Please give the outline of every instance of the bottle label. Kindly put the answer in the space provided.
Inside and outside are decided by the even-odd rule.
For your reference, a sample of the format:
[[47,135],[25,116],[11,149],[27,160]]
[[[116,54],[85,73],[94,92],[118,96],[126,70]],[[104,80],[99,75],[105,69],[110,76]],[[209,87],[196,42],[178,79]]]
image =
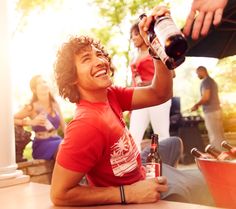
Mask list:
[[160,164],[158,163],[146,163],[146,179],[154,178],[160,176]]
[[155,23],[154,30],[156,35],[159,39],[160,42],[163,47],[165,46],[165,42],[168,37],[178,34],[182,34],[181,33],[170,16],[164,16],[166,17],[162,17],[159,21],[157,19],[156,25]]
[[143,83],[142,82],[142,80],[140,76],[138,75],[135,76],[135,81],[136,85]]
[[160,43],[158,39],[159,38],[156,38],[152,41],[151,46],[153,50],[160,59],[165,63],[165,62],[168,58],[168,56],[163,48]]

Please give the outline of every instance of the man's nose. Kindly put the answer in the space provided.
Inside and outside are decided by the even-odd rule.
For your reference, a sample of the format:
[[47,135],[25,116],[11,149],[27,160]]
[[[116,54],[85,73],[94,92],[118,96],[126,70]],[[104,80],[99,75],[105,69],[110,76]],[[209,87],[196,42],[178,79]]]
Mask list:
[[104,57],[97,57],[96,55],[95,60],[95,65],[98,65],[96,66],[100,65],[104,65],[107,61]]

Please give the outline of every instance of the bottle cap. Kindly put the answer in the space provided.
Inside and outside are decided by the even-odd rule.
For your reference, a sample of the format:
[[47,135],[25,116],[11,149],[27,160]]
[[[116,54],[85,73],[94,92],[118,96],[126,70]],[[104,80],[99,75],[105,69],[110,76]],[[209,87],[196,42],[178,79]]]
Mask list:
[[211,148],[213,147],[211,146],[213,145],[209,144],[205,147],[205,152],[206,152]]

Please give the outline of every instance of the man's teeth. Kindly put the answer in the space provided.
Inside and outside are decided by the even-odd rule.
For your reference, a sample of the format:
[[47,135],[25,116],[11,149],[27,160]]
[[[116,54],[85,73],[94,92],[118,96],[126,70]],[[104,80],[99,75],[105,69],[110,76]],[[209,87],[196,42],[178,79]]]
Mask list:
[[102,76],[100,75],[105,75],[106,74],[106,70],[100,70],[102,71],[98,71],[97,74],[96,72],[94,76],[97,77]]

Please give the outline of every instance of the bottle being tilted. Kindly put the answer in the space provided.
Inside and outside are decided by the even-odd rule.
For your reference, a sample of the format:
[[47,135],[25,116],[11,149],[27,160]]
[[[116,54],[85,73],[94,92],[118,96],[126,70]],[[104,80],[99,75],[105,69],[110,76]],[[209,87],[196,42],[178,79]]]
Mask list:
[[156,134],[152,134],[151,139],[151,143],[150,152],[146,160],[146,178],[154,178],[162,175],[162,161],[159,152],[159,148],[158,135]]
[[[151,43],[150,47],[149,52],[153,57],[159,57],[162,62],[166,65],[168,69],[172,70],[174,69],[184,62],[185,58],[184,54],[187,49],[187,42],[183,35],[180,31],[175,25],[173,21],[169,15],[167,16],[163,16],[159,17],[154,21],[150,24],[148,31],[149,42]],[[167,30],[163,30],[163,22],[164,24],[168,23],[170,25],[167,27],[165,26]],[[143,14],[141,15],[140,16],[140,20],[141,19],[147,15]],[[171,20],[173,22],[170,24]],[[160,42],[161,39],[163,43]]]
[[187,42],[183,34],[177,27],[170,15],[163,15],[158,17],[157,16],[154,26],[154,31],[166,53],[169,57],[174,58],[174,60],[177,60],[182,57],[185,56],[185,53],[188,47]]
[[234,158],[236,158],[236,147],[234,147],[231,145],[226,141],[222,141],[221,146],[229,151],[229,154]]

